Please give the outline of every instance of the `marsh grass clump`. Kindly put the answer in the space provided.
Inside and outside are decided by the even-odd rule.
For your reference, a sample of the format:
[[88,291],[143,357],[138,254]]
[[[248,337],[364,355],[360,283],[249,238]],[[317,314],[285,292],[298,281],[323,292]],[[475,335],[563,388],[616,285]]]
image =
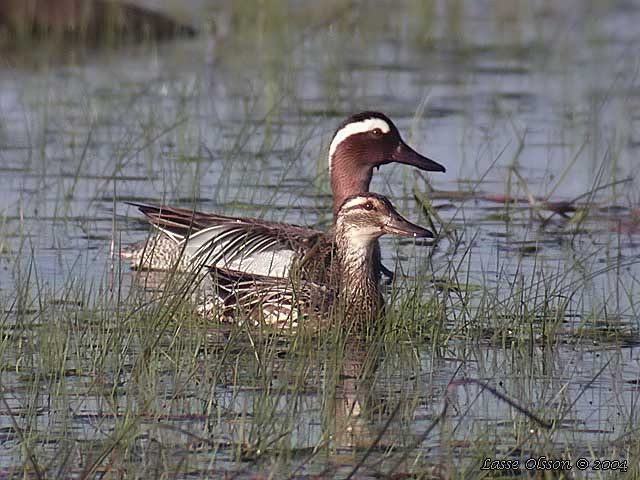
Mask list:
[[[350,472],[433,474],[450,460],[470,475],[487,452],[508,456],[539,455],[571,456],[561,439],[580,439],[580,419],[576,406],[586,410],[592,387],[622,366],[611,353],[600,362],[593,356],[590,370],[579,366],[576,358],[588,355],[596,343],[609,346],[634,345],[636,334],[624,317],[602,316],[586,297],[591,277],[582,270],[564,271],[540,256],[529,274],[529,256],[507,254],[503,270],[477,279],[469,268],[476,246],[441,238],[425,260],[415,261],[409,277],[398,275],[388,292],[385,319],[358,334],[337,323],[320,332],[302,326],[293,332],[245,320],[221,325],[194,313],[194,277],[167,273],[159,289],[152,272],[114,271],[115,278],[133,284],[129,289],[120,288],[110,272],[94,284],[85,284],[71,276],[57,282],[56,289],[45,283],[34,262],[23,262],[16,272],[15,298],[2,297],[5,304],[2,343],[3,405],[12,420],[9,435],[17,445],[8,454],[43,475],[86,475],[124,471],[141,477],[162,470],[199,472],[202,476],[219,474],[224,468],[240,472],[322,472],[326,475],[346,475]],[[443,264],[437,255],[451,248],[462,253]],[[627,428],[633,428],[633,407],[624,413]],[[615,395],[634,387],[620,379]],[[633,447],[622,439],[614,448]],[[401,245],[419,253],[425,247]],[[517,268],[507,268],[507,261],[514,261]]]
[[[143,478],[162,472],[190,472],[205,478],[229,471],[249,475],[264,471],[279,475],[315,472],[328,476],[409,474],[417,477],[447,473],[451,478],[473,476],[485,455],[512,457],[589,455],[584,445],[597,445],[600,452],[630,459],[637,453],[631,436],[636,424],[632,398],[638,387],[620,350],[637,346],[635,283],[621,280],[620,272],[634,261],[614,253],[622,240],[615,232],[597,233],[589,216],[579,220],[588,233],[573,231],[565,218],[545,224],[509,201],[502,205],[504,236],[483,236],[484,221],[458,222],[455,216],[463,210],[438,209],[439,199],[423,209],[439,237],[427,246],[412,242],[395,244],[401,255],[393,284],[384,290],[387,306],[383,319],[358,333],[335,321],[321,331],[302,325],[292,331],[238,318],[232,323],[218,323],[197,314],[196,303],[203,276],[180,273],[132,272],[116,262],[90,282],[79,261],[66,276],[46,281],[36,259],[37,249],[24,242],[20,251],[32,253],[13,266],[13,295],[2,292],[4,311],[0,346],[3,408],[10,423],[6,434],[11,446],[6,454],[17,475],[32,471],[44,476],[127,474]],[[612,442],[598,415],[616,424],[620,435]],[[487,258],[486,238],[501,240]],[[596,395],[607,395],[607,408],[595,401]]]
[[[7,307],[4,324],[3,363],[3,404],[14,413],[13,433],[20,438],[21,451],[28,455],[29,469],[76,469],[78,460],[73,453],[76,447],[60,440],[70,435],[81,440],[84,431],[93,431],[92,425],[102,433],[95,437],[93,433],[86,440],[112,450],[110,456],[127,447],[139,433],[132,434],[146,418],[167,415],[157,377],[161,373],[173,370],[161,353],[164,349],[179,351],[178,358],[192,359],[195,347],[178,342],[175,321],[184,320],[183,307],[177,303],[145,305],[139,298],[129,298],[130,307],[123,310],[121,301],[92,295],[81,287],[69,285],[64,294],[75,299],[63,301],[54,293],[42,287],[39,300],[29,310]],[[51,457],[50,445],[70,447],[68,465],[55,465],[61,457]],[[178,379],[188,366],[178,361],[175,369]]]
[[382,345],[396,345],[398,333],[389,334],[390,327],[368,331],[365,340],[337,326],[323,333],[302,328],[293,335],[271,328],[251,324],[213,325],[194,314],[183,284],[151,296],[143,289],[132,288],[126,297],[95,296],[91,289],[69,282],[64,289],[65,300],[45,286],[22,313],[10,308],[5,321],[15,323],[2,342],[4,388],[11,392],[2,398],[15,421],[12,429],[30,468],[47,475],[88,474],[122,470],[146,476],[162,459],[158,446],[180,445],[195,453],[193,460],[177,459],[172,468],[202,468],[215,457],[223,462],[237,462],[249,469],[268,467],[275,470],[324,458],[329,452],[352,450],[354,455],[367,451],[371,436],[366,418],[385,418],[397,405],[391,398],[381,404],[372,388],[376,385]]

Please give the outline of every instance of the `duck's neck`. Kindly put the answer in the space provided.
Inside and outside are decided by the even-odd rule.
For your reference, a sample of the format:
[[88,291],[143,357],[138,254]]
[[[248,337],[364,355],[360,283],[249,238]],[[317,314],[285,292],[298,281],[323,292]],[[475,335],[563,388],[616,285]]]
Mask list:
[[331,163],[330,170],[330,178],[333,200],[333,212],[334,218],[336,218],[339,208],[348,197],[358,194],[367,193],[369,189],[373,171],[371,167],[365,166],[359,166],[344,158],[334,154],[334,158]]
[[335,277],[335,283],[338,287],[347,317],[360,323],[373,321],[379,314],[383,304],[382,296],[379,290],[375,266],[375,250],[376,240],[367,240],[356,237],[350,232],[345,231],[338,223],[335,228],[336,264],[332,270]]

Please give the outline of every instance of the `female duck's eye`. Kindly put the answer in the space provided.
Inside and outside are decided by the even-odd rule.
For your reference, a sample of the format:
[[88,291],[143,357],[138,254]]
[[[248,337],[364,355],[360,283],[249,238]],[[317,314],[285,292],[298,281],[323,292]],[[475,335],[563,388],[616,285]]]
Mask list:
[[364,206],[364,209],[368,211],[374,210],[373,209],[373,204],[371,202],[367,202]]
[[382,135],[383,133],[381,129],[377,128],[376,128],[372,130],[372,134],[377,137],[383,136]]

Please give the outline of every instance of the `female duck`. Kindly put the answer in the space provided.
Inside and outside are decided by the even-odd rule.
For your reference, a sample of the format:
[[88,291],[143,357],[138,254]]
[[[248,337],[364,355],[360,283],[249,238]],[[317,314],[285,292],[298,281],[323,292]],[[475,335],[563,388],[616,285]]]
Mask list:
[[[278,276],[286,276],[293,262],[308,252],[326,234],[321,231],[289,224],[272,222],[256,219],[226,216],[171,207],[131,203],[139,208],[162,234],[154,237],[146,244],[138,245],[121,253],[121,257],[132,261],[132,268],[167,270],[176,267],[176,261],[181,260],[177,268],[186,269],[205,264],[258,274]],[[426,171],[446,171],[443,166],[417,153],[403,141],[397,128],[389,118],[378,112],[363,112],[350,117],[337,129],[330,144],[328,162],[333,201],[334,217],[347,197],[368,192],[374,168],[393,162],[411,165]],[[376,273],[384,268],[378,259]]]
[[387,198],[378,194],[368,193],[347,198],[337,212],[333,234],[335,256],[329,266],[329,283],[321,283],[305,280],[297,281],[284,278],[258,275],[214,267],[210,269],[223,318],[231,317],[237,320],[250,319],[254,321],[283,326],[296,326],[301,319],[310,317],[327,322],[332,313],[361,326],[375,320],[381,312],[383,301],[375,271],[375,247],[380,236],[387,234],[425,238],[434,236],[430,231],[409,222],[396,211]]

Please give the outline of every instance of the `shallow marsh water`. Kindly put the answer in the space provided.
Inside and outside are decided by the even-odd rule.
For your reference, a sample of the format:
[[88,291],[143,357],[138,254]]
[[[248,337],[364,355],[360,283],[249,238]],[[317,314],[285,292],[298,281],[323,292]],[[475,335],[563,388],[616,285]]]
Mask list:
[[[230,2],[195,7],[184,16],[201,20],[201,36],[159,44],[77,52],[64,62],[29,61],[0,69],[0,200],[0,297],[4,304],[1,344],[0,467],[3,475],[100,476],[203,478],[216,475],[345,476],[372,477],[389,473],[461,477],[481,476],[482,458],[577,458],[625,460],[631,475],[638,472],[639,306],[640,250],[638,30],[640,7],[632,2],[401,2],[379,1],[365,9],[341,2],[313,5],[273,1],[257,7]],[[434,249],[385,239],[385,261],[402,273],[386,295],[392,299],[391,330],[371,345],[342,346],[339,334],[285,336],[208,323],[192,315],[190,305],[168,295],[154,302],[134,287],[135,275],[110,257],[111,249],[145,238],[149,230],[124,200],[161,201],[207,210],[324,226],[331,222],[325,154],[333,130],[347,115],[367,108],[387,112],[413,147],[447,166],[447,173],[422,177],[405,166],[385,166],[375,175],[372,190],[387,194],[406,217],[427,224],[425,209],[441,234]],[[547,430],[475,383],[450,384],[451,380],[481,380],[554,425]],[[578,471],[575,466],[568,476],[615,476],[614,472]]]

